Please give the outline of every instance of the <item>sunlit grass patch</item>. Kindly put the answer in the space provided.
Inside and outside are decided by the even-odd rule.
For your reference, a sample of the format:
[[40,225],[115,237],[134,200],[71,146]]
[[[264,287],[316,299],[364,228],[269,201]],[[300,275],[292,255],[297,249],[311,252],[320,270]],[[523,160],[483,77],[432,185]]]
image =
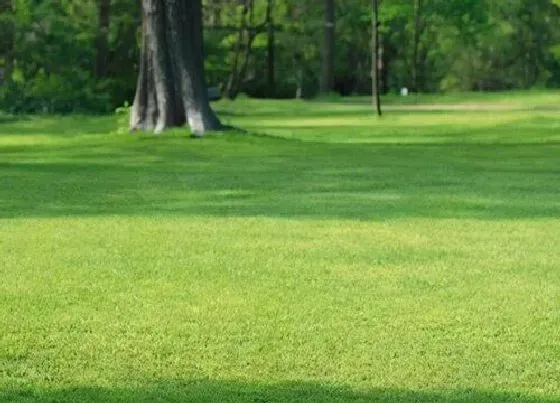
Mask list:
[[[116,135],[114,118],[44,118],[0,123],[0,401],[46,402],[150,402],[154,401],[309,402],[381,401],[386,402],[551,402],[560,399],[560,349],[557,343],[560,313],[560,219],[559,116],[547,110],[441,111],[392,110],[379,120],[362,101],[322,102],[245,100],[215,105],[224,120],[249,132],[192,140],[182,128],[163,134]],[[518,102],[529,104],[528,94]]]

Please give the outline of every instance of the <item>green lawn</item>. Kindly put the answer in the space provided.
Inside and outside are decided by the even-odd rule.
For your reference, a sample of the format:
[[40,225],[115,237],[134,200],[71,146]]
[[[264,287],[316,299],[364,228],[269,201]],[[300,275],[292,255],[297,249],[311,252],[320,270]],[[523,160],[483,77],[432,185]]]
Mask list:
[[380,119],[372,115],[367,98],[305,102],[244,100],[215,104],[223,121],[247,129],[249,133],[191,139],[185,130],[174,130],[160,136],[116,134],[116,117],[0,118],[0,402],[347,402],[560,402],[560,93],[535,93],[389,98],[386,114]]

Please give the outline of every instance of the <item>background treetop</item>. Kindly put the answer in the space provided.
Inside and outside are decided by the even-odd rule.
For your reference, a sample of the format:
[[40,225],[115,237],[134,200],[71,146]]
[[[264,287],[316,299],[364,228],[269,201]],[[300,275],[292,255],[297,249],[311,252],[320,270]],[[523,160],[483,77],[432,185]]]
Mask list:
[[[560,87],[560,0],[382,0],[380,6],[380,79],[383,92],[396,92],[402,87],[421,92],[555,88]],[[15,112],[107,112],[133,99],[138,74],[141,16],[138,0],[0,0],[0,109]],[[312,97],[319,93],[326,63],[325,9],[329,0],[204,0],[205,65],[208,85],[219,87],[225,96],[234,98],[241,92],[250,96],[283,98]],[[337,0],[332,3],[334,10],[334,33],[332,83],[322,90],[346,95],[371,93],[371,3],[361,0]]]

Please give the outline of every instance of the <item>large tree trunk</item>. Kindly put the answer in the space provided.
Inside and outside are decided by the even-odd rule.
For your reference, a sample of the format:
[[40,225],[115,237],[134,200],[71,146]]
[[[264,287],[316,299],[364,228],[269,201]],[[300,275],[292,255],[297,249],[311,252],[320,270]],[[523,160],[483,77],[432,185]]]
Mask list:
[[131,129],[154,130],[157,134],[168,127],[179,126],[187,122],[193,133],[200,136],[208,131],[221,129],[222,125],[210,107],[204,76],[204,65],[202,27],[202,11],[201,0],[178,1],[174,0],[142,0],[143,16],[143,31],[140,67],[137,89],[130,121]]
[[334,81],[334,68],[335,46],[335,17],[334,0],[325,0],[324,3],[325,11],[323,52],[322,71],[320,86],[320,91],[323,93],[328,93],[333,89]]

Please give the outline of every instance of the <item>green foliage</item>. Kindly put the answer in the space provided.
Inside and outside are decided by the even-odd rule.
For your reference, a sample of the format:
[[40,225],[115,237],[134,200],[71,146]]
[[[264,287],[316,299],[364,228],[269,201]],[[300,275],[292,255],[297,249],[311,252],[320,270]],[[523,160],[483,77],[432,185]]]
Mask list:
[[129,126],[129,122],[131,110],[131,106],[126,100],[123,105],[115,109],[115,113],[117,117],[117,127],[116,134],[122,134],[130,132]]
[[[560,25],[560,11],[550,0],[540,2],[479,0],[432,0],[426,1],[396,0],[383,2],[380,9],[383,58],[382,82],[386,91],[397,91],[404,86],[423,92],[442,91],[494,90],[554,86],[560,71],[554,51],[560,40],[560,34],[556,27]],[[316,1],[278,0],[275,20],[278,30],[276,41],[276,70],[278,95],[293,97],[298,83],[299,68],[303,65],[306,88],[304,93],[315,95],[320,68],[323,21],[323,13]],[[371,11],[369,2],[354,0],[336,2],[336,91],[342,94],[370,93],[371,39]],[[237,30],[225,31],[213,28],[214,24],[233,28],[238,25],[239,3],[216,0],[209,3],[222,9],[218,23],[208,17],[207,40],[211,62],[206,65],[211,71],[211,83],[225,85],[230,73],[237,41]],[[256,96],[267,96],[266,67],[266,32],[262,31],[255,40],[243,91]],[[263,19],[265,1],[256,3],[253,20],[256,25]],[[296,54],[300,63],[293,63]],[[419,45],[414,44],[417,36]]]
[[[381,80],[384,92],[397,92],[403,86],[421,92],[456,91],[560,87],[560,8],[555,0],[392,0],[380,2],[382,62]],[[97,1],[43,0],[14,0],[0,4],[0,109],[12,112],[109,112],[134,97],[138,61],[140,18],[136,0],[111,0],[106,74],[100,77],[95,70],[99,34]],[[322,2],[317,0],[274,0],[273,14],[275,37],[275,89],[269,88],[267,69],[267,51],[266,0],[252,1],[254,6],[248,17],[251,31],[255,36],[246,70],[241,79],[241,90],[250,96],[261,97],[294,98],[297,93],[306,98],[315,97],[319,84],[324,22]],[[371,6],[368,0],[336,0],[336,36],[335,91],[341,94],[369,94],[371,90]],[[238,44],[242,5],[238,0],[204,0],[204,8],[206,68],[208,85],[225,88],[232,73]]]
[[[130,97],[134,90],[137,47],[135,33],[137,29],[135,20],[130,21],[136,11],[133,4],[124,0],[115,1],[113,9],[113,22],[110,40],[112,59],[108,70],[114,75],[111,79],[95,77],[93,69],[96,52],[95,43],[97,32],[97,16],[96,1],[88,0],[80,2],[56,0],[37,2],[29,0],[17,0],[11,14],[15,33],[10,58],[13,69],[8,81],[0,91],[0,108],[13,112],[53,112],[60,113],[92,111],[97,112],[108,112],[114,108],[115,103],[120,104]],[[126,8],[121,7],[126,3]]]

